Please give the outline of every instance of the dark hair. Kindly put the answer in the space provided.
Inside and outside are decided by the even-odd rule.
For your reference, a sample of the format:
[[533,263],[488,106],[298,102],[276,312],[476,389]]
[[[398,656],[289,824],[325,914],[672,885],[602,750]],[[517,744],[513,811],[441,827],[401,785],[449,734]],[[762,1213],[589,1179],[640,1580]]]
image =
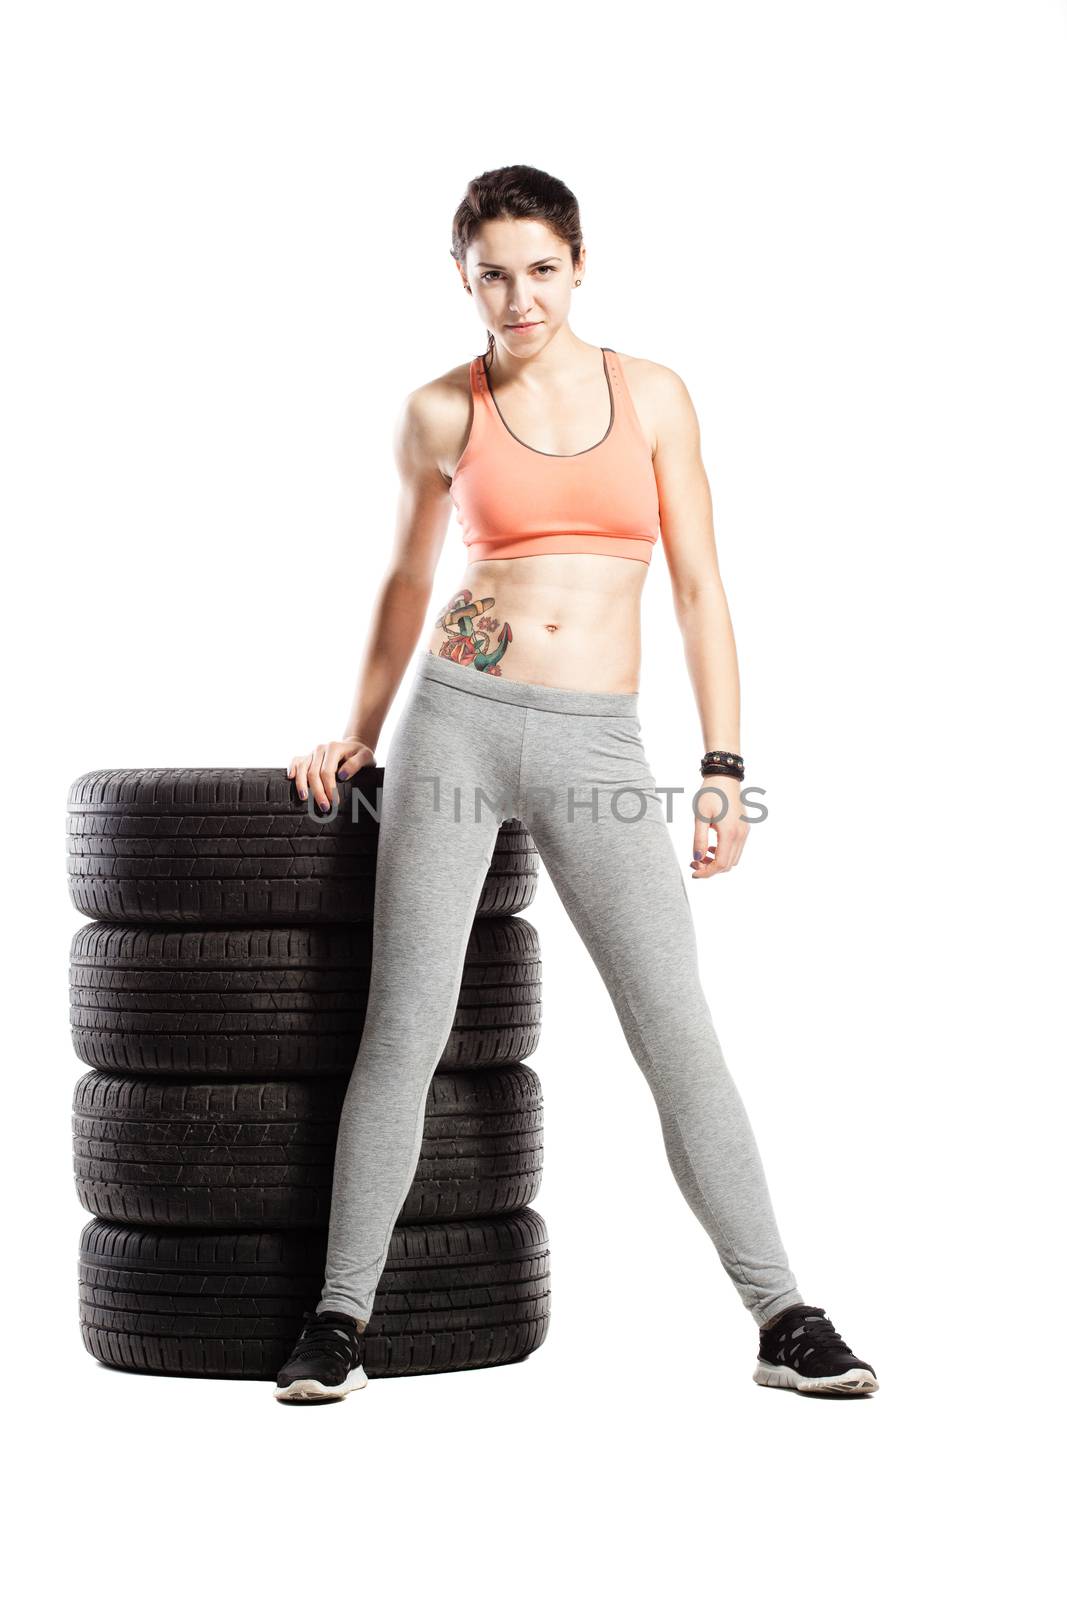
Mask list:
[[[458,261],[463,261],[474,237],[483,223],[501,218],[512,219],[536,218],[545,222],[569,247],[573,266],[577,263],[583,242],[578,203],[573,193],[562,181],[539,169],[526,165],[511,165],[485,172],[469,182],[464,197],[453,217],[451,254]],[[486,360],[487,365],[491,363],[495,339],[490,332]]]

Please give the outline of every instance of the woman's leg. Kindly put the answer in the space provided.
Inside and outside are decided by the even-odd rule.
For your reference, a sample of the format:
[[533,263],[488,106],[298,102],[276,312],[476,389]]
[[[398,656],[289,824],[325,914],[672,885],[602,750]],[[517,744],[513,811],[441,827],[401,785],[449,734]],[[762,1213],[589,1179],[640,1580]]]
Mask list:
[[383,778],[375,888],[372,960],[366,1018],[342,1109],[336,1147],[325,1279],[316,1311],[339,1310],[367,1323],[396,1220],[414,1179],[420,1153],[428,1088],[453,1026],[469,936],[502,820],[515,810],[492,803],[514,784],[521,745],[522,709],[418,678],[391,741]]
[[[789,1306],[803,1303],[779,1234],[759,1152],[747,1114],[726,1064],[701,983],[694,924],[683,873],[644,753],[637,716],[596,717],[530,710],[522,768],[530,785],[541,784],[552,799],[538,811],[532,788],[523,814],[562,902],[606,983],[630,1048],[655,1097],[670,1166],[686,1200],[709,1235],[741,1299],[760,1326]],[[688,807],[691,795],[674,797]]]

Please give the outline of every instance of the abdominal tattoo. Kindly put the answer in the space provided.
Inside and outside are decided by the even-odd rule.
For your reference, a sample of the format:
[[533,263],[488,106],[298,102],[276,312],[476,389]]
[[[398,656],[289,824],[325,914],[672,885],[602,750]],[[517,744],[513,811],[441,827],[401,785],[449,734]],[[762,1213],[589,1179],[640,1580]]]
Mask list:
[[[499,664],[513,635],[510,624],[493,617],[482,616],[495,603],[494,596],[474,600],[470,590],[464,589],[453,596],[436,620],[435,627],[443,629],[448,636],[436,653],[440,656],[493,675],[502,676]],[[493,634],[497,635],[495,646],[491,648]]]

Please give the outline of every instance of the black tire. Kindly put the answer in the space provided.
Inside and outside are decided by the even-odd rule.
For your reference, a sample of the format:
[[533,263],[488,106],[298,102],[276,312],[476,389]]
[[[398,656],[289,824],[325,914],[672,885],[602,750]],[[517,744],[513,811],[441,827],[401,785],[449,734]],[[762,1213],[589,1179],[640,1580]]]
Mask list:
[[[111,1072],[229,1079],[290,1079],[351,1071],[365,1020],[372,947],[372,928],[172,930],[123,927],[95,922],[79,926],[72,939],[70,974],[71,1024],[75,1052],[84,1063]],[[487,1067],[528,1058],[539,1042],[541,1020],[541,960],[537,930],[521,917],[475,918],[468,944],[455,1021],[438,1071]]]
[[[91,1070],[76,1083],[72,1116],[75,1185],[81,1205],[102,1219],[159,1227],[296,1229],[323,1227],[328,1223],[338,1123],[347,1083],[337,1078],[274,1083],[197,1083],[125,1077]],[[527,1205],[538,1193],[543,1171],[543,1102],[539,1078],[532,1068],[518,1063],[506,1068],[433,1075],[427,1097],[423,1139],[415,1177],[397,1219],[402,1223],[506,1214]]]
[[[146,1229],[92,1219],[82,1229],[79,1256],[80,1327],[84,1347],[104,1365],[130,1371],[189,1377],[274,1380],[300,1330],[302,1311],[313,1308],[320,1296],[325,1256],[324,1235],[276,1233],[211,1233]],[[500,1217],[473,1221],[399,1226],[395,1228],[364,1340],[364,1368],[369,1377],[406,1376],[493,1366],[524,1359],[545,1340],[551,1299],[547,1228],[540,1214],[528,1208]]]
[[[77,778],[69,790],[67,824],[69,892],[76,908],[90,918],[108,922],[218,928],[366,923],[372,921],[379,793],[387,781],[384,767],[367,767],[339,786],[339,803],[331,817],[313,820],[283,769],[98,770]],[[537,851],[521,820],[504,821],[475,915],[508,915],[528,907],[536,889]]]

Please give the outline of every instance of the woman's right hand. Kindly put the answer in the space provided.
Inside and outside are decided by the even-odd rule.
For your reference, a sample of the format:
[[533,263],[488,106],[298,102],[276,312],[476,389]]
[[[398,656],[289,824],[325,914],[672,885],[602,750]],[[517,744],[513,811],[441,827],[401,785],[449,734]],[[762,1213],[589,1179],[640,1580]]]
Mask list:
[[336,779],[351,777],[362,768],[375,763],[375,751],[359,739],[344,739],[326,744],[318,744],[312,754],[293,758],[287,770],[287,776],[295,781],[300,799],[306,800],[310,791],[317,805],[324,811],[332,810],[336,800]]

